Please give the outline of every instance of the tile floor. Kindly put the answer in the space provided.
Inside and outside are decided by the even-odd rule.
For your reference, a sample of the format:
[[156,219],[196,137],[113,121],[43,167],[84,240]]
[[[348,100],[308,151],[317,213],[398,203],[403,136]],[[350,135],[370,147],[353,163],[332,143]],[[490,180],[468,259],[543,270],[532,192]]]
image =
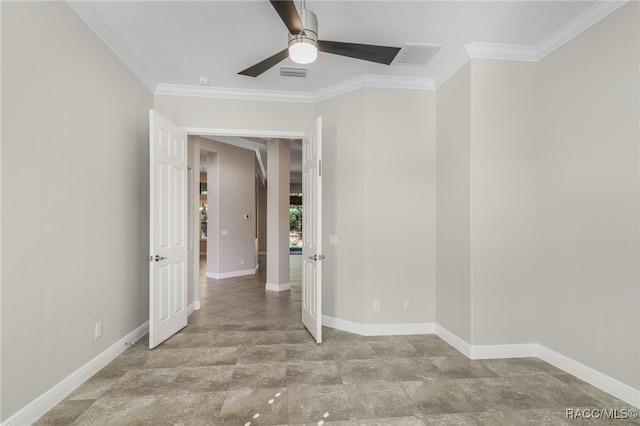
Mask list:
[[38,421],[38,425],[356,425],[404,426],[425,425],[610,425],[640,424],[639,420],[566,420],[566,408],[633,409],[628,405],[538,359],[519,359],[471,361],[434,335],[364,337],[327,328],[323,330],[325,342],[317,346],[301,324],[300,256],[292,256],[292,290],[278,294],[264,291],[264,264],[257,276],[219,280],[201,279],[201,309],[190,316],[188,326],[154,350],[148,350],[145,337],[128,349]]

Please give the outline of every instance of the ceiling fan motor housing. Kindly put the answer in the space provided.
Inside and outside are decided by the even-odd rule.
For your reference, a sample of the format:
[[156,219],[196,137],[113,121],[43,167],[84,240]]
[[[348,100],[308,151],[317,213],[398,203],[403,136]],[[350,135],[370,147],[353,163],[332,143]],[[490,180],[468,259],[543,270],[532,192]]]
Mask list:
[[318,33],[318,23],[317,18],[314,12],[308,9],[301,9],[299,12],[301,21],[304,29],[304,33],[298,34],[289,34],[288,39],[288,43],[289,47],[297,43],[306,43],[317,47]]
[[322,40],[318,40],[318,21],[314,12],[305,8],[302,0],[302,8],[298,11],[293,0],[269,0],[271,4],[285,25],[288,31],[288,49],[285,49],[242,71],[238,74],[253,77],[257,77],[275,65],[288,58],[293,62],[304,65],[313,63],[316,59],[319,51],[326,53],[387,65],[391,64],[401,48],[385,46]]

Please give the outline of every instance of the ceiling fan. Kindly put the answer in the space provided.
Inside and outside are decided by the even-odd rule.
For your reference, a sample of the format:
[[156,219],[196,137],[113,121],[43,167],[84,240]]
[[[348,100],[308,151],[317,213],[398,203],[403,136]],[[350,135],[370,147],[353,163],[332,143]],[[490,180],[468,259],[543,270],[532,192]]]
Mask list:
[[254,77],[258,76],[288,57],[297,63],[304,64],[312,63],[316,59],[318,51],[369,61],[389,65],[393,60],[401,48],[385,46],[318,40],[318,25],[316,15],[311,10],[304,8],[304,0],[299,14],[292,0],[270,0],[271,4],[279,15],[289,32],[288,48],[283,50],[260,62],[238,73],[239,74]]

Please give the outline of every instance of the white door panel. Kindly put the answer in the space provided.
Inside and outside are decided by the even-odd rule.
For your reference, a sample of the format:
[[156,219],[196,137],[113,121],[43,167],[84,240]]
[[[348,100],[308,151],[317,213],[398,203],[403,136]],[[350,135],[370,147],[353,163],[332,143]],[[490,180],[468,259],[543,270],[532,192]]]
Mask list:
[[151,109],[150,114],[150,298],[149,347],[153,348],[187,325],[187,287],[186,278],[187,244],[187,133]]
[[303,140],[303,265],[302,288],[302,320],[305,326],[314,337],[317,343],[322,343],[322,269],[321,265],[323,257],[322,250],[322,120],[319,116],[313,126]]

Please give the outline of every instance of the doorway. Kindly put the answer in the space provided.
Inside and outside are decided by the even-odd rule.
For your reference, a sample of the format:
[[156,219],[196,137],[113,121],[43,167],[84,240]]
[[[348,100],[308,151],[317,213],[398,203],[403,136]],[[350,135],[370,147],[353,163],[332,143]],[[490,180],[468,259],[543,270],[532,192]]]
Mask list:
[[[217,230],[215,223],[217,214],[214,199],[216,192],[205,164],[209,162],[207,152],[203,151],[203,146],[207,144],[202,139],[214,139],[221,143],[238,147],[255,152],[257,164],[254,189],[252,194],[255,208],[246,214],[254,219],[253,238],[253,246],[256,262],[255,276],[259,278],[266,270],[266,239],[267,233],[265,216],[266,210],[258,200],[260,184],[264,185],[266,162],[266,144],[267,138],[259,138],[255,136],[235,137],[224,135],[219,136],[208,134],[189,136],[190,153],[194,158],[193,168],[201,172],[197,188],[198,200],[198,206],[195,210],[197,217],[192,222],[199,228],[193,233],[197,235],[198,247],[194,247],[198,252],[193,261],[194,278],[199,277],[195,279],[193,291],[195,306],[200,307],[203,299],[207,297],[203,286],[206,282],[207,276],[219,280],[242,281],[241,276],[226,276],[222,273],[215,277],[207,273],[208,268],[204,262],[211,264],[211,256],[216,256],[211,249],[212,245],[207,243],[213,238],[220,239],[231,236],[232,232],[224,236],[220,234],[224,231],[222,224]],[[291,154],[292,158],[290,170],[292,190],[299,194],[302,186],[302,169],[301,165],[302,149],[301,140],[297,139],[292,145]],[[287,259],[291,277],[292,283],[299,288],[301,277],[301,267],[297,267],[300,257],[294,260]],[[253,265],[247,265],[244,269],[238,271],[245,274]],[[243,279],[248,280],[252,274],[246,274]],[[220,164],[225,160],[216,155]],[[298,222],[298,228],[301,228],[301,222]],[[218,182],[222,183],[224,180],[220,178]],[[266,281],[262,278],[263,286]]]

